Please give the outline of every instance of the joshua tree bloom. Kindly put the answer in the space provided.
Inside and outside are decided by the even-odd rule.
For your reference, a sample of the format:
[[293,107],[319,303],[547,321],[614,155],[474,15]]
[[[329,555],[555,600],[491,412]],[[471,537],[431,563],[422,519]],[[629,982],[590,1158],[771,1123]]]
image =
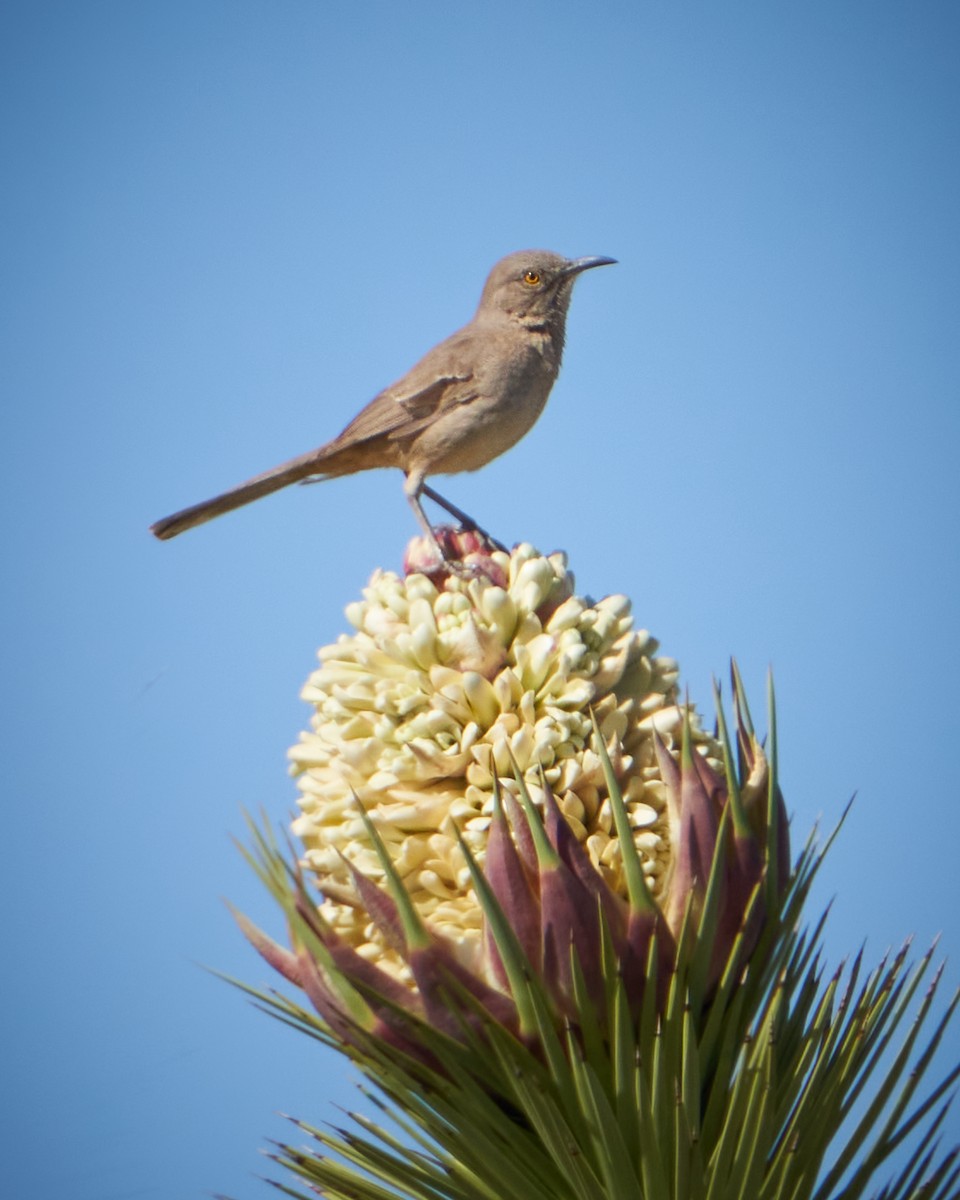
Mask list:
[[385,873],[359,810],[368,813],[418,914],[469,970],[496,982],[483,935],[483,915],[459,838],[483,868],[493,827],[495,782],[500,780],[507,809],[518,816],[521,785],[543,813],[547,791],[601,883],[620,901],[628,900],[622,850],[605,779],[600,741],[610,759],[648,891],[678,931],[689,883],[678,876],[682,820],[672,763],[665,779],[663,766],[678,750],[685,723],[710,787],[721,788],[722,750],[701,728],[695,713],[678,701],[676,662],[657,655],[657,643],[647,631],[634,629],[628,599],[614,595],[595,602],[578,595],[563,555],[542,556],[526,544],[508,554],[494,551],[471,578],[445,572],[438,584],[419,572],[402,577],[379,571],[347,614],[354,631],[320,650],[321,667],[311,675],[302,695],[314,708],[312,728],[291,751],[303,814],[293,825],[324,898],[320,913],[343,940],[381,968],[409,981],[409,969],[384,930],[371,920],[353,881],[356,870],[380,885]]
[[[287,913],[291,943],[285,948],[240,918],[245,933],[269,963],[305,994],[318,1016],[287,1000],[258,993],[276,1012],[351,1056],[392,1102],[392,1115],[422,1149],[411,1148],[362,1117],[363,1134],[308,1132],[358,1170],[321,1154],[284,1147],[279,1160],[327,1196],[475,1200],[514,1196],[585,1200],[858,1196],[873,1172],[944,1095],[959,1067],[907,1118],[902,1114],[923,1069],[905,1084],[886,1125],[872,1105],[824,1176],[825,1157],[927,966],[905,973],[905,950],[855,990],[859,963],[841,999],[837,975],[819,997],[821,970],[814,940],[799,929],[800,911],[819,861],[809,843],[791,872],[787,820],[778,782],[772,692],[767,740],[756,736],[735,666],[731,727],[716,692],[716,729],[710,733],[678,689],[678,667],[633,620],[627,598],[579,596],[563,555],[544,556],[525,544],[506,554],[474,534],[441,534],[450,566],[414,543],[401,576],[378,571],[346,615],[352,630],[324,648],[302,694],[314,713],[291,756],[301,811],[294,823],[298,861],[288,862],[269,836],[258,834],[254,864]],[[948,1200],[958,1177],[951,1154],[934,1170],[926,1153],[943,1108],[890,1196]],[[894,1067],[902,1073],[919,1022]],[[835,1187],[853,1169],[860,1190]],[[907,1190],[914,1174],[927,1190]]]

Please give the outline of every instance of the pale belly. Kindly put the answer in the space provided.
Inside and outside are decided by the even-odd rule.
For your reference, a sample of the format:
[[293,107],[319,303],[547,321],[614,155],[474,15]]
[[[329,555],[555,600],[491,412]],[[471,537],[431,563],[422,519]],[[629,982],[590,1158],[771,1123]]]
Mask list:
[[517,379],[510,385],[491,389],[511,399],[491,398],[489,394],[481,396],[446,413],[418,435],[409,452],[410,464],[422,467],[426,474],[449,474],[477,470],[515,445],[533,426],[544,409],[555,375],[545,369],[542,360],[536,364],[540,369],[524,373],[522,386]]

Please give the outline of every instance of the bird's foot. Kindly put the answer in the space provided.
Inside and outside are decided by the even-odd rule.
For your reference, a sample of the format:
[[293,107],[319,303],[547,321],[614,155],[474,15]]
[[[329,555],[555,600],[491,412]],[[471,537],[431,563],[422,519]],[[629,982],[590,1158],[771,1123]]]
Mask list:
[[430,499],[441,507],[459,522],[463,532],[476,534],[494,549],[509,553],[508,548],[486,531],[470,516],[453,504],[427,484],[422,484],[420,493]]
[[505,552],[500,544],[478,530],[444,525],[431,528],[431,537],[419,536],[411,540],[404,557],[404,575],[419,573],[427,576],[437,587],[442,587],[447,578],[454,576],[466,579],[487,578],[498,586],[506,587],[507,571],[501,557]]

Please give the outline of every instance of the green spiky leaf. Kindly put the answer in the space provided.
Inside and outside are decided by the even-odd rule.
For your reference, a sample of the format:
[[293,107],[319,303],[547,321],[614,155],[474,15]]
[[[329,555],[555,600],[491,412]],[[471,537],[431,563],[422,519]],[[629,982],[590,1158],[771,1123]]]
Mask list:
[[[526,957],[468,845],[460,844],[482,912],[504,967],[505,989],[518,1014],[515,1032],[496,1021],[475,993],[450,976],[443,992],[453,1018],[441,1027],[364,982],[351,981],[305,906],[305,882],[269,832],[254,827],[249,861],[278,902],[299,952],[309,954],[336,988],[354,1032],[347,1042],[317,1014],[286,996],[239,985],[277,1019],[347,1054],[369,1082],[383,1121],[355,1113],[345,1129],[296,1124],[309,1147],[280,1146],[271,1157],[289,1173],[279,1192],[303,1200],[318,1194],[348,1200],[767,1200],[958,1200],[960,1150],[937,1148],[960,1065],[932,1085],[924,1082],[958,1004],[960,993],[933,1019],[940,972],[932,969],[932,951],[911,966],[907,947],[868,971],[860,953],[847,968],[825,973],[821,941],[826,913],[805,926],[802,912],[825,853],[810,839],[786,878],[778,878],[781,810],[771,686],[763,876],[747,899],[739,928],[719,965],[712,960],[731,839],[752,835],[740,794],[756,750],[740,676],[734,668],[736,739],[719,718],[730,805],[721,820],[708,879],[689,898],[676,938],[653,929],[646,954],[647,984],[640,999],[630,996],[616,931],[599,903],[595,918],[605,985],[598,996],[572,943],[569,947],[569,991],[561,1005]],[[404,901],[401,882],[371,829],[408,942],[423,951],[433,934]],[[560,861],[518,771],[520,800],[543,871],[556,870]],[[626,812],[598,729],[595,736],[618,830],[624,833]],[[292,956],[249,926],[247,931],[266,959],[295,978]],[[629,853],[624,857],[632,910],[642,911],[653,902]],[[894,1153],[907,1154],[898,1173],[884,1184],[877,1183]],[[377,1033],[385,1024],[404,1033],[403,1044],[386,1042]],[[695,767],[688,742],[681,769]]]

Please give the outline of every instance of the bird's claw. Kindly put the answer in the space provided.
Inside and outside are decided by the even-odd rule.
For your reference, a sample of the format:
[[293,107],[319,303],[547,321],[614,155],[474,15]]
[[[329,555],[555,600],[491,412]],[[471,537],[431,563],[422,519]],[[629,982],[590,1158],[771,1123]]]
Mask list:
[[431,528],[430,537],[423,536],[415,538],[409,543],[404,559],[404,574],[420,573],[426,576],[439,587],[452,575],[467,580],[485,578],[499,586],[506,585],[506,571],[495,555],[508,552],[500,544],[477,530],[444,525]]

